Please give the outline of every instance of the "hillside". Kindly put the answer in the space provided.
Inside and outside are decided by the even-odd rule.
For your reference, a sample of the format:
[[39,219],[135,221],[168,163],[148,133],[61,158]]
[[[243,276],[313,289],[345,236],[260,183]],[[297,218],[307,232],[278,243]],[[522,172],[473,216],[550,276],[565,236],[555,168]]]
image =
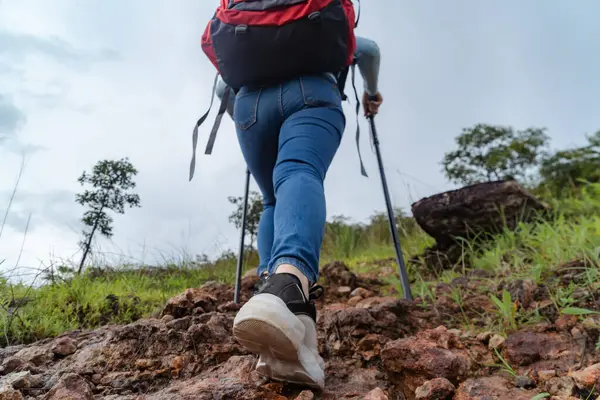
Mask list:
[[[130,270],[89,270],[83,277],[68,277],[37,289],[3,283],[6,313],[1,323],[5,347],[0,350],[0,399],[122,399],[126,400],[189,399],[431,399],[477,400],[492,399],[597,399],[600,393],[600,185],[590,185],[581,195],[552,203],[552,215],[506,229],[484,243],[472,241],[462,243],[460,260],[444,268],[434,267],[421,254],[435,242],[410,219],[403,219],[401,240],[409,263],[414,302],[402,300],[392,250],[383,225],[359,226],[341,222],[329,225],[321,270],[325,294],[318,302],[319,349],[326,362],[326,391],[320,393],[264,380],[253,372],[254,357],[232,339],[230,331],[238,305],[233,303],[233,258],[226,256],[215,264]],[[256,261],[249,258],[242,286],[242,301],[248,300],[256,279],[251,269]]]

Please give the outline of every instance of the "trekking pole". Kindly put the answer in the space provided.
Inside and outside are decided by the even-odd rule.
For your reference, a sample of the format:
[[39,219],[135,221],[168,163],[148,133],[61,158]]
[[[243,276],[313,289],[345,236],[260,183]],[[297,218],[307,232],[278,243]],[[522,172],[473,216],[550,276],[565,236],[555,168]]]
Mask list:
[[246,226],[246,222],[248,203],[249,191],[250,177],[250,173],[249,169],[246,169],[245,189],[243,210],[242,217],[241,233],[240,240],[238,258],[237,262],[236,277],[234,296],[234,302],[239,305],[239,299],[241,280],[241,276],[243,263],[244,247],[244,243]]
[[387,182],[384,170],[382,158],[379,146],[379,142],[373,116],[368,116],[369,124],[379,166],[380,174],[387,210],[390,229],[394,244],[400,279],[402,286],[405,299],[412,301],[413,299],[410,286],[403,255],[395,224],[395,219],[391,203]]

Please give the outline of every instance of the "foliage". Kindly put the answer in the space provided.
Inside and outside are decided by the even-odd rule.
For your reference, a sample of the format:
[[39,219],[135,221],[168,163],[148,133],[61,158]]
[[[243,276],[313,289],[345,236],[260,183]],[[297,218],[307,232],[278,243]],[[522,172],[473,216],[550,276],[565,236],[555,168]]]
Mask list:
[[467,185],[488,181],[508,179],[527,180],[528,172],[538,164],[542,158],[549,139],[545,133],[545,129],[530,128],[516,132],[512,127],[477,124],[471,128],[463,129],[463,133],[455,139],[458,149],[445,154],[442,164],[447,179],[455,183]]
[[93,190],[86,190],[81,194],[76,194],[76,202],[89,208],[83,215],[82,221],[90,230],[83,230],[83,238],[80,243],[83,253],[78,270],[78,275],[82,271],[85,261],[91,250],[92,241],[96,232],[108,238],[112,237],[112,228],[113,218],[106,212],[111,211],[121,214],[125,212],[125,206],[134,207],[140,207],[140,200],[139,195],[129,192],[129,190],[135,188],[136,184],[133,180],[133,176],[137,175],[137,171],[127,158],[115,161],[111,160],[100,161],[94,166],[91,174],[84,171],[77,181],[83,186],[87,183],[92,185]]
[[516,331],[517,327],[516,319],[517,307],[517,303],[512,301],[510,293],[504,288],[502,295],[502,300],[498,299],[495,295],[490,295],[492,300],[498,309],[498,311],[502,317],[504,325]]
[[[249,247],[252,248],[255,243],[261,216],[263,211],[263,197],[257,192],[250,190],[248,200],[248,206],[246,218],[246,234],[250,236],[250,242]],[[236,228],[241,229],[244,209],[244,196],[238,197],[229,196],[228,201],[238,208],[229,216],[229,222],[233,223]]]
[[584,182],[600,182],[600,130],[593,135],[587,136],[588,144],[581,147],[559,151],[543,160],[541,165],[540,172],[542,180],[542,185],[546,187],[550,191],[553,196],[558,197],[570,193],[569,188],[578,189],[584,185]]

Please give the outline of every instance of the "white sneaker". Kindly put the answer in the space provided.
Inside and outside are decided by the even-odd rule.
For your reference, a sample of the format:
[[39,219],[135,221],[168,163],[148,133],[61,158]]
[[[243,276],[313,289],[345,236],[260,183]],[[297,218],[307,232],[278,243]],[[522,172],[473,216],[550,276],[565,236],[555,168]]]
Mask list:
[[304,385],[322,390],[324,386],[324,363],[318,352],[316,325],[316,307],[302,292],[300,280],[294,275],[285,273],[270,276],[259,290],[240,310],[234,320],[233,333],[238,342],[252,352],[259,354],[259,360],[256,368],[258,373],[272,379]]

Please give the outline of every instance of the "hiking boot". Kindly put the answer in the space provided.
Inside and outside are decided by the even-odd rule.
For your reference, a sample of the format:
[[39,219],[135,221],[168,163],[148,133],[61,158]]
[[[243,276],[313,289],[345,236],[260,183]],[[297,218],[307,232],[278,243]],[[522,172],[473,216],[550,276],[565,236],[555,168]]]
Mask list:
[[318,352],[316,326],[316,308],[310,299],[320,287],[312,290],[308,300],[302,291],[300,281],[295,275],[283,273],[273,275],[261,280],[258,291],[240,310],[234,320],[233,333],[238,342],[250,351],[259,355],[259,360],[256,368],[258,373],[275,380],[289,382],[308,386],[319,389],[324,389],[324,363]]

